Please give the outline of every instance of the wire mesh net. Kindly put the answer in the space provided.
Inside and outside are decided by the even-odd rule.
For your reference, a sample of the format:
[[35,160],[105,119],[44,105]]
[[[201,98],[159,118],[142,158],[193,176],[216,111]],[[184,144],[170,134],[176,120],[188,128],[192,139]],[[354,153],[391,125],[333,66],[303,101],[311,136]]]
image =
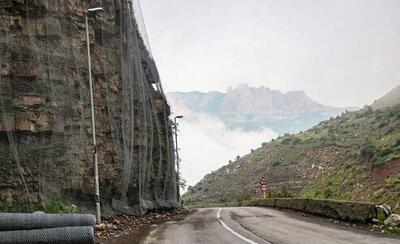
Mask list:
[[39,0],[26,1],[0,0],[0,189],[0,208],[32,211],[36,206],[59,201],[92,209],[93,203],[94,183],[92,159],[91,121],[85,24],[84,18],[86,10],[91,7],[102,6],[105,10],[103,14],[89,17],[89,26],[98,148],[101,201],[105,213],[141,214],[149,209],[177,206],[177,188],[169,107],[163,93],[157,69],[149,49],[147,38],[143,41],[144,30],[139,30],[137,15],[141,16],[139,5],[129,0],[115,1],[108,0],[98,1],[67,0],[63,1]]

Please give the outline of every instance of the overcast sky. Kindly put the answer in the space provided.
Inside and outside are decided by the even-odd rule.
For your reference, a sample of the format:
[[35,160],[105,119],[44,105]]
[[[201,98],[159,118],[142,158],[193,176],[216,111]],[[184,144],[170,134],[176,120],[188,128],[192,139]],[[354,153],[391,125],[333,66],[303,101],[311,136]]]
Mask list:
[[152,50],[160,71],[164,86],[167,91],[211,90],[226,91],[227,87],[245,83],[254,86],[266,86],[284,91],[293,90],[303,90],[316,101],[330,105],[344,106],[355,105],[359,106],[370,103],[400,83],[400,0],[196,0],[142,0],[142,6]]

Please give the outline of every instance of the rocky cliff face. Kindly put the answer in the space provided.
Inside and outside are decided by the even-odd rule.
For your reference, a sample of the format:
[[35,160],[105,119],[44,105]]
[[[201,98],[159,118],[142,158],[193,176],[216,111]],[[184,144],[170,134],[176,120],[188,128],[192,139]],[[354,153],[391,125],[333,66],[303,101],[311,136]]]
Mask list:
[[142,41],[133,15],[134,7],[129,0],[117,1],[67,0],[63,1],[39,0],[26,1],[18,0],[2,0],[0,4],[0,198],[0,209],[29,211],[40,205],[47,205],[54,201],[60,201],[64,204],[73,204],[91,209],[93,205],[94,182],[93,177],[89,91],[84,16],[85,9],[101,5],[105,10],[103,15],[90,17],[90,34],[95,95],[95,108],[97,129],[101,196],[104,213],[117,213],[140,214],[148,209],[176,206],[176,178],[174,166],[172,135],[169,117],[169,107],[162,92],[156,67]]
[[201,113],[208,113],[221,119],[229,126],[233,128],[243,128],[247,130],[259,130],[262,128],[270,128],[282,134],[287,133],[296,132],[307,129],[321,121],[337,115],[347,109],[343,108],[338,108],[322,105],[312,100],[302,91],[295,91],[284,93],[264,87],[254,88],[242,83],[234,89],[230,88],[226,93],[214,92],[205,93],[197,92],[177,92],[169,93],[173,107],[183,106],[194,112]]

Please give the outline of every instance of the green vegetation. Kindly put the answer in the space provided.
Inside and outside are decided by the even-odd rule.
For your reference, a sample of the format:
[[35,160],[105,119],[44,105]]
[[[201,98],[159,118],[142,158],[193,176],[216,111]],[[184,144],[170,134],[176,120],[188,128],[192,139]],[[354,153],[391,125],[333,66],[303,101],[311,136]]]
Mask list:
[[350,190],[357,182],[357,178],[354,177],[354,175],[362,175],[365,169],[364,167],[358,165],[354,165],[350,163],[342,165],[345,167],[341,167],[336,171],[329,175],[324,175],[319,178],[316,183],[310,186],[305,188],[301,193],[301,195],[307,198],[325,199],[344,200],[351,200]]
[[233,162],[208,175],[198,184],[192,187],[183,197],[187,203],[218,203],[234,202],[257,196],[258,184],[261,177],[266,177],[276,195],[286,196],[361,201],[372,201],[378,203],[387,203],[396,211],[400,211],[400,167],[396,166],[400,161],[400,105],[390,107],[375,109],[369,106],[359,111],[342,113],[342,115],[320,123],[311,129],[294,135],[286,134],[268,143],[263,143],[261,148],[254,150],[250,154],[239,157]]
[[385,231],[397,234],[400,234],[400,227],[393,227],[387,226],[383,224],[378,224],[380,225],[375,225],[373,226],[374,228],[379,230],[380,231]]
[[0,208],[0,212],[17,213],[30,213],[38,211],[41,211],[45,213],[76,213],[85,212],[86,209],[82,207],[78,207],[72,204],[67,204],[64,202],[60,200],[53,200],[53,201],[46,203],[34,205],[28,203],[24,204],[14,205],[11,207],[6,207]]
[[385,203],[389,204],[392,208],[396,209],[400,209],[400,173],[397,174],[392,176],[385,180],[383,184],[376,186],[372,197],[372,200],[379,203]]
[[237,200],[237,202],[241,203],[242,202],[250,201],[252,197],[248,195],[244,195],[240,196]]

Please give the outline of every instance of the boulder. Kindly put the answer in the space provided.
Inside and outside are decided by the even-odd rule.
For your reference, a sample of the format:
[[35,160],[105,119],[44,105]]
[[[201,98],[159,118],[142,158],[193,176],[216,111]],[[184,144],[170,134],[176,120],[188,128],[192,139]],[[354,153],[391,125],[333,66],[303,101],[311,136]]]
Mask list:
[[400,225],[400,215],[395,214],[391,214],[385,221],[384,224],[387,225],[391,226],[392,227],[399,227]]

